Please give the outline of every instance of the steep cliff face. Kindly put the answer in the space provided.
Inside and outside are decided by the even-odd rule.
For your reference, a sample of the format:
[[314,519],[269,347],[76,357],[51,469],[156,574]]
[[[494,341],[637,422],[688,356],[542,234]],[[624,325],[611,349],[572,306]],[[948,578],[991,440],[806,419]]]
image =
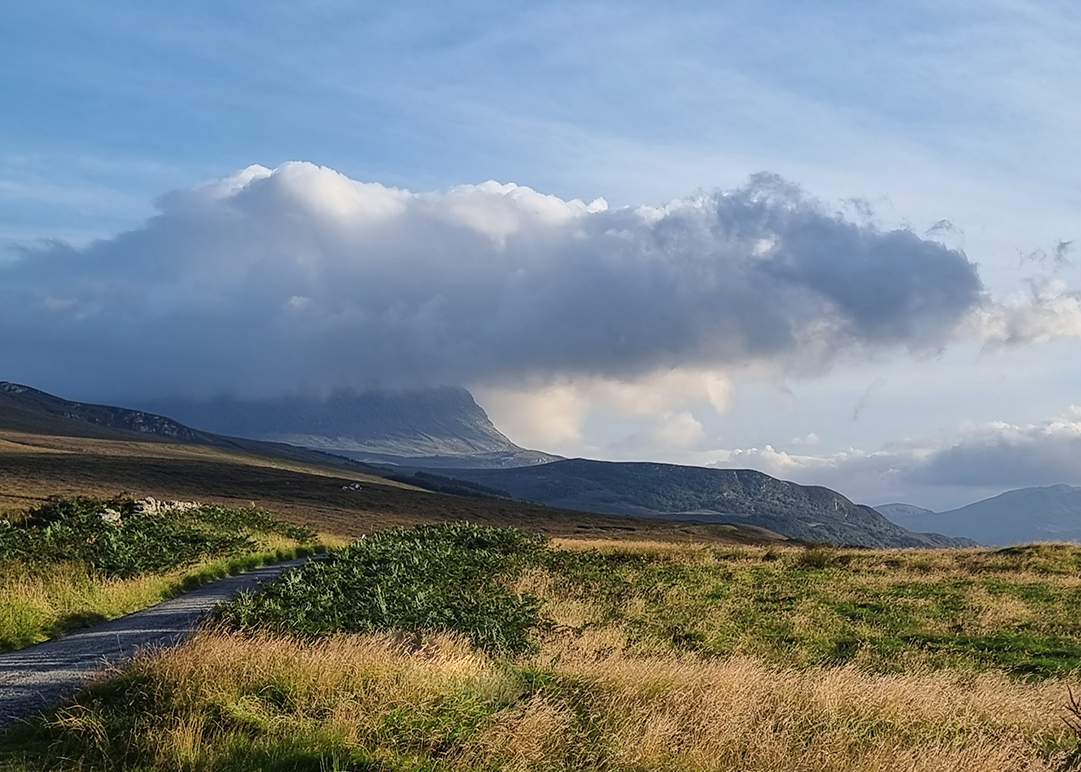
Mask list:
[[443,388],[390,392],[338,393],[325,400],[301,397],[256,401],[221,398],[204,402],[179,401],[159,402],[145,408],[173,416],[197,428],[221,434],[282,442],[337,453],[361,460],[412,463],[421,460],[428,466],[517,466],[551,461],[553,456],[520,448],[499,432],[466,389],[447,387]]

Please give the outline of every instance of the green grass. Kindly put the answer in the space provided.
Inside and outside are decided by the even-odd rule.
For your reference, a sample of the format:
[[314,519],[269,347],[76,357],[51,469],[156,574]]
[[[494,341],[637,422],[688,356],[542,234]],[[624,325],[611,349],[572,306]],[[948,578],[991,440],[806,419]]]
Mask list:
[[1048,545],[954,552],[693,546],[664,544],[557,544],[511,529],[453,525],[382,531],[284,577],[223,609],[220,625],[175,651],[143,656],[120,674],[98,683],[65,706],[0,736],[0,770],[323,770],[383,770],[441,772],[518,769],[620,772],[734,770],[741,772],[979,769],[988,772],[1065,770],[1078,740],[1062,722],[1068,689],[1081,671],[1081,547]]
[[[54,500],[25,512],[8,513],[0,522],[0,650],[19,648],[130,612],[218,578],[274,562],[310,554],[323,548],[313,531],[279,522],[257,509],[233,509],[211,505],[153,515],[137,513],[131,498],[101,499],[80,497]],[[100,514],[107,508],[120,514],[120,522],[110,522]]]
[[313,530],[278,522],[259,509],[247,510],[208,505],[185,509],[174,509],[159,513],[141,511],[133,498],[121,496],[108,500],[81,496],[70,498],[56,498],[21,514],[0,519],[0,561],[16,561],[33,567],[71,561],[83,563],[91,570],[106,576],[129,577],[174,569],[210,558],[257,551],[260,537],[279,536],[299,542],[315,540]]
[[715,656],[747,654],[802,667],[853,662],[881,673],[915,667],[1004,670],[1016,676],[1042,678],[1077,673],[1081,663],[1081,549],[1066,545],[1036,545],[997,551],[938,552],[807,549],[803,550],[703,549],[692,559],[677,551],[633,552],[618,549],[552,552],[549,561],[559,596],[592,604],[594,610],[585,625],[616,626],[642,648],[668,647]]

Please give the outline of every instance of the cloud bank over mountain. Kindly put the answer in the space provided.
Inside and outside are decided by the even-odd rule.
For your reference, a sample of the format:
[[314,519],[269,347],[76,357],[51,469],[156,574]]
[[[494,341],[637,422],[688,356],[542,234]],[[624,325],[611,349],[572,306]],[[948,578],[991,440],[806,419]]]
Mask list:
[[0,265],[0,352],[7,378],[61,391],[101,397],[260,396],[354,388],[463,384],[499,388],[582,379],[627,383],[677,369],[710,374],[755,362],[812,373],[843,357],[894,351],[935,351],[957,335],[977,335],[1007,346],[1080,331],[1077,297],[1058,284],[1035,288],[1031,298],[998,305],[984,290],[976,266],[965,254],[906,230],[885,230],[848,220],[775,175],[756,175],[740,189],[699,194],[664,205],[609,209],[604,201],[568,201],[521,186],[487,183],[419,193],[362,182],[308,163],[286,163],[273,171],[256,165],[216,182],[162,196],[158,214],[136,230],[77,249],[57,242],[25,248],[18,259]]
[[785,479],[843,486],[846,494],[874,504],[900,499],[939,510],[949,509],[1013,488],[1081,482],[1081,406],[1071,406],[1060,415],[1040,423],[1018,424],[999,422],[963,428],[950,438],[922,437],[894,443],[873,452],[857,450],[814,456],[767,447],[712,452],[721,459],[711,465],[727,468],[755,468]]

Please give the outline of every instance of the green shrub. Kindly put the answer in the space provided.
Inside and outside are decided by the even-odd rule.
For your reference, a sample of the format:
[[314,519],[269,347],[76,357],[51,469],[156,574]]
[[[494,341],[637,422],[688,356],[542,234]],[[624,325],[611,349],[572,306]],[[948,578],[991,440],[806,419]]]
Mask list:
[[256,535],[277,534],[303,542],[312,542],[316,536],[312,530],[277,522],[265,512],[206,505],[191,509],[152,514],[138,512],[134,499],[122,497],[105,500],[91,497],[53,498],[19,517],[9,517],[0,522],[0,561],[15,560],[31,566],[68,561],[83,562],[89,568],[107,576],[130,577],[145,573],[161,572],[196,563],[206,558],[223,557],[258,550]]
[[467,635],[476,646],[492,651],[522,651],[530,648],[528,633],[541,623],[540,602],[535,596],[514,594],[508,586],[524,567],[538,562],[547,551],[544,538],[515,529],[452,524],[380,531],[332,554],[287,572],[255,593],[244,595],[219,611],[223,621],[237,628],[308,636],[342,632],[408,631],[457,631]]

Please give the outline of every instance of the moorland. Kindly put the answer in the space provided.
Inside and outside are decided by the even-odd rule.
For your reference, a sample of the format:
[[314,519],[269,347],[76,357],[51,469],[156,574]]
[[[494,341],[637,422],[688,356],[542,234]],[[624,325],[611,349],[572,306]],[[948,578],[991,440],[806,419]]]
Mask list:
[[1037,547],[1004,551],[858,551],[817,548],[544,539],[518,530],[470,526],[438,526],[380,532],[225,608],[214,623],[180,649],[145,654],[56,710],[7,732],[0,769],[409,770],[1045,770],[1066,769],[1076,755],[1077,737],[1063,721],[1081,657],[1077,612],[1079,548]]
[[[75,424],[29,425],[0,424],[0,490],[10,521],[58,504],[52,495],[142,496],[203,502],[220,525],[195,530],[240,538],[245,555],[280,537],[302,547],[317,532],[351,543],[225,608],[187,644],[167,651],[148,651],[64,704],[0,734],[0,770],[383,770],[1064,770],[1077,762],[1078,737],[1066,722],[1081,667],[1081,548],[1069,545],[1023,545],[999,550],[863,549],[793,542],[758,529],[584,514],[496,498],[443,495],[381,477],[371,470],[257,449],[186,443]],[[86,554],[80,571],[101,578]]]

